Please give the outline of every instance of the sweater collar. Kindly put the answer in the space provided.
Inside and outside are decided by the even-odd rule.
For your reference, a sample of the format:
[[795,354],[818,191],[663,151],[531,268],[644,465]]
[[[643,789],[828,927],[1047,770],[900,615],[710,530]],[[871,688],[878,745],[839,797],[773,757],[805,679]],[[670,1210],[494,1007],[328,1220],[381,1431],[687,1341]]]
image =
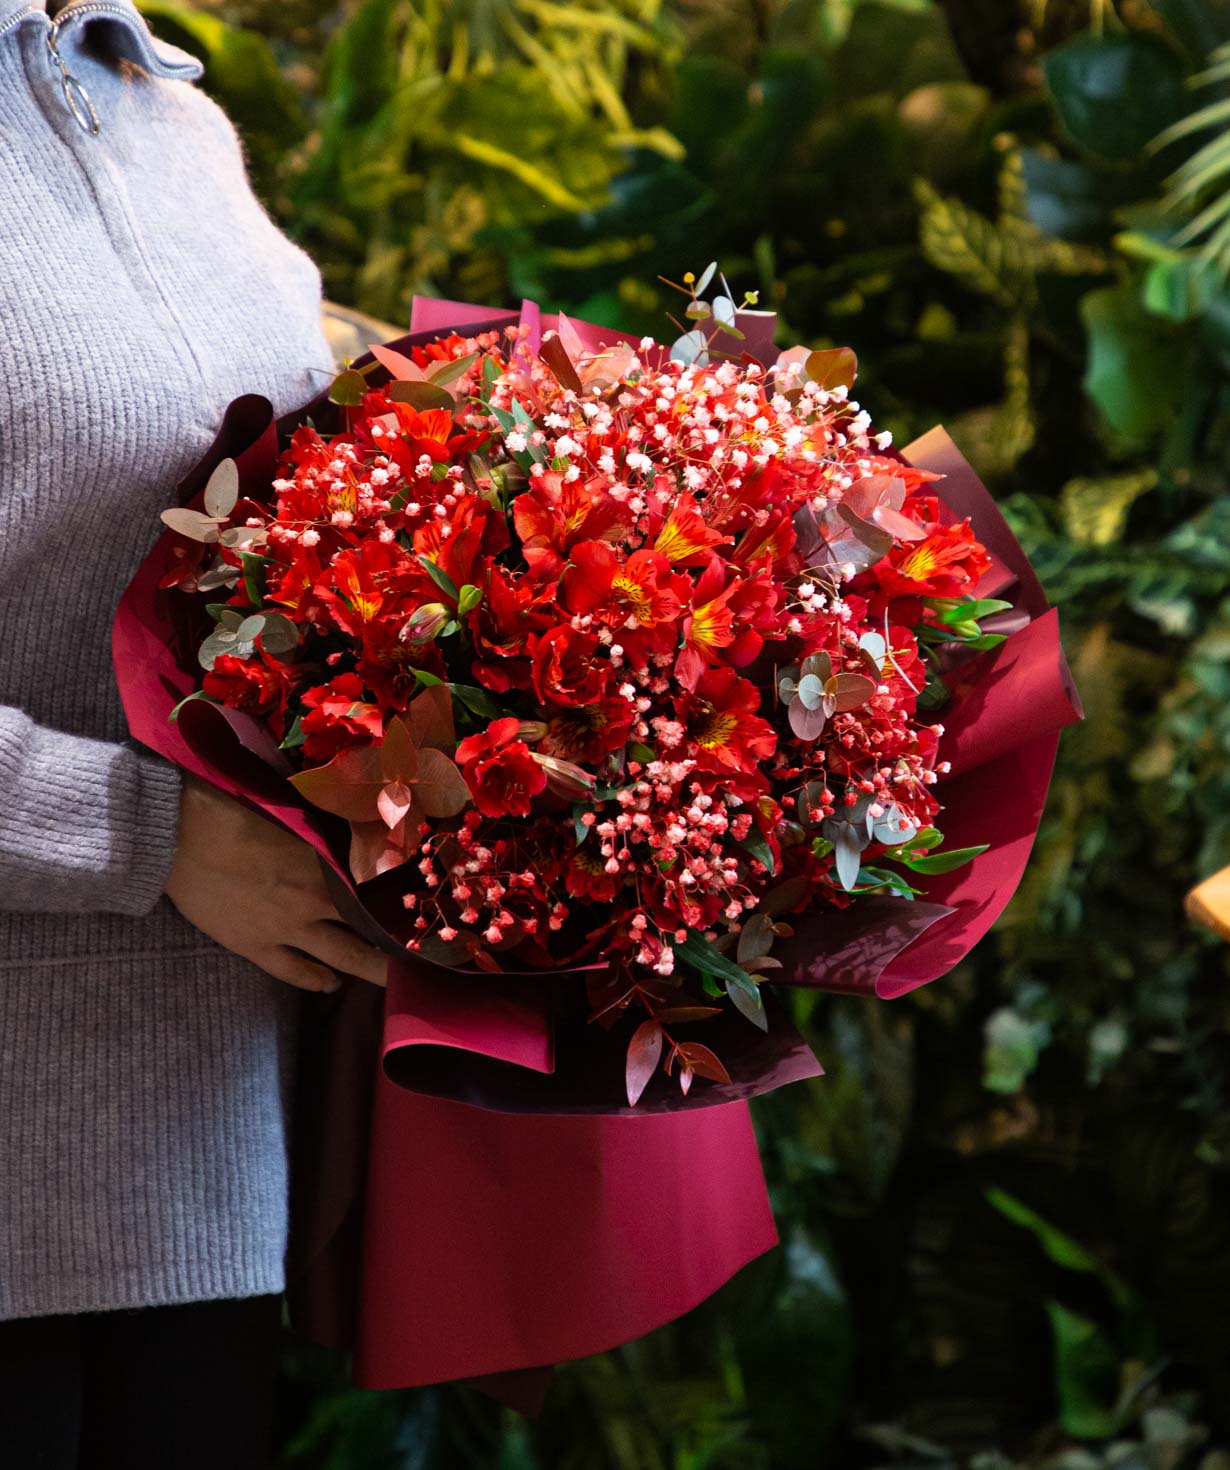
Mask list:
[[59,24],[62,37],[78,39],[86,29],[96,26],[98,34],[91,39],[106,53],[135,63],[155,75],[192,81],[200,77],[205,69],[198,60],[180,48],[154,37],[147,23],[132,0],[0,0],[0,43],[25,20],[39,14],[47,14]]

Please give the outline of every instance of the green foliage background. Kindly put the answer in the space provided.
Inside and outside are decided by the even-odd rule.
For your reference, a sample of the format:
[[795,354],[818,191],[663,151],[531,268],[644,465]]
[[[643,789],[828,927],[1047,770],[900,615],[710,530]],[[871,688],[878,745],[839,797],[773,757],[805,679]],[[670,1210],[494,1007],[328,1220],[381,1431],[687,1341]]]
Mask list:
[[[525,296],[630,328],[661,331],[665,299],[654,280],[719,259],[736,289],[755,288],[781,313],[781,343],[852,344],[863,362],[859,397],[901,442],[942,420],[993,485],[1060,609],[1089,720],[1066,736],[1043,835],[1022,891],[997,930],[953,976],[890,1006],[799,997],[799,1015],[829,1075],[761,1101],[755,1112],[785,1243],[688,1319],[624,1350],[563,1369],[541,1422],[527,1426],[459,1389],[373,1396],[346,1391],[341,1365],[314,1351],[288,1347],[281,1412],[286,1467],[542,1470],[800,1470],[816,1466],[1227,1467],[1230,1438],[1230,1150],[1225,949],[1185,923],[1184,890],[1230,858],[1230,299],[1210,231],[1186,220],[1221,202],[1230,158],[1228,76],[1207,58],[1230,39],[1230,0],[299,0],[148,1],[155,29],[206,57],[208,85],[243,128],[256,184],[280,222],[315,254],[334,300],[401,322],[413,291],[506,302]],[[1209,104],[1212,124],[1151,150],[1159,131]],[[1166,181],[1197,155],[1186,194]]]

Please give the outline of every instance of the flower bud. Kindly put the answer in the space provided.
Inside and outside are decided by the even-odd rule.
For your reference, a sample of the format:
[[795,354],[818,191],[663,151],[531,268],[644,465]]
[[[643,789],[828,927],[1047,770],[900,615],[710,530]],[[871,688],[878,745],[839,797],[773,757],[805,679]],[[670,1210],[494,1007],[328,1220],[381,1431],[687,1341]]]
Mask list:
[[549,728],[545,721],[537,720],[528,720],[520,722],[517,733],[517,738],[527,744],[532,745],[546,737]]
[[408,618],[401,631],[401,641],[415,645],[422,645],[430,642],[436,638],[450,618],[450,611],[443,603],[435,602],[422,605]]
[[480,588],[472,584],[466,584],[461,587],[458,596],[458,616],[464,616],[478,607],[482,600],[483,594]]
[[596,784],[594,776],[570,762],[534,752],[534,759],[544,768],[547,778],[547,788],[554,794],[568,801],[581,801],[592,795]]

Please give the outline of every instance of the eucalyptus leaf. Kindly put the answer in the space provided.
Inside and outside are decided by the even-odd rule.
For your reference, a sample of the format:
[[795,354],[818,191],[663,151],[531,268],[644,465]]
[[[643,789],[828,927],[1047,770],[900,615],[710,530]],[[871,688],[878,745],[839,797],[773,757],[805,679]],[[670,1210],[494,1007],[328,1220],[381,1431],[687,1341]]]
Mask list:
[[444,410],[451,413],[457,405],[451,393],[435,381],[421,381],[397,381],[390,384],[386,390],[389,398],[393,402],[406,404],[420,412],[431,410]]
[[216,520],[198,511],[183,507],[175,507],[162,510],[160,520],[172,530],[190,539],[208,544],[219,541],[219,527]]
[[234,458],[225,458],[215,467],[208,480],[203,493],[203,502],[207,515],[221,520],[227,518],[233,510],[238,500],[240,487],[238,467]]

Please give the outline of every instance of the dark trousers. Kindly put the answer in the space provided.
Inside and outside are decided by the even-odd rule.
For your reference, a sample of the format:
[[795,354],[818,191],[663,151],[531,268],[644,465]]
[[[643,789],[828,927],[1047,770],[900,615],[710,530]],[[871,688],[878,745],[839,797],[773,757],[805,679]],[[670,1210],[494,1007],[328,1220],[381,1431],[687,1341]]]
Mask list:
[[271,1297],[0,1322],[0,1467],[4,1470],[267,1470],[275,1363],[280,1324],[280,1299]]

